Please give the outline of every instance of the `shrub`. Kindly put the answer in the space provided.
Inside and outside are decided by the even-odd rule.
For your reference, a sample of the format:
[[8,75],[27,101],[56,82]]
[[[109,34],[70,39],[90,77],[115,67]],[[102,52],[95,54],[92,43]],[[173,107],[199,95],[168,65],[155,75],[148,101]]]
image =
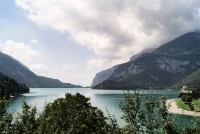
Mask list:
[[192,101],[192,97],[187,95],[183,95],[181,98],[183,102],[188,103],[190,103]]

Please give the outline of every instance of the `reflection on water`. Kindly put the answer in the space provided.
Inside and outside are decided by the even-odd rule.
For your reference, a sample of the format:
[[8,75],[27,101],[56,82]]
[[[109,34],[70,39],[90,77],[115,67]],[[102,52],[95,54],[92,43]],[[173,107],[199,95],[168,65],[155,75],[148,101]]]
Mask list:
[[[11,111],[15,110],[19,112],[21,111],[22,100],[26,101],[27,103],[32,105],[34,106],[36,105],[39,111],[43,111],[42,110],[46,102],[51,102],[56,99],[65,96],[65,93],[70,93],[74,94],[78,92],[86,96],[91,98],[91,103],[92,105],[97,107],[100,109],[107,115],[106,107],[111,115],[114,115],[118,122],[121,127],[125,124],[123,120],[120,119],[123,113],[122,113],[120,108],[119,107],[120,102],[123,100],[123,91],[121,90],[92,90],[89,88],[31,88],[29,93],[21,94],[15,94],[13,99],[12,99],[10,104],[9,111]],[[180,92],[174,91],[153,90],[153,92],[157,95],[157,99],[158,98],[165,93],[168,97],[169,99],[176,98]],[[183,117],[185,121],[189,121],[193,118],[190,116],[183,116]],[[145,90],[141,90],[140,93],[150,94],[149,93],[149,91]]]

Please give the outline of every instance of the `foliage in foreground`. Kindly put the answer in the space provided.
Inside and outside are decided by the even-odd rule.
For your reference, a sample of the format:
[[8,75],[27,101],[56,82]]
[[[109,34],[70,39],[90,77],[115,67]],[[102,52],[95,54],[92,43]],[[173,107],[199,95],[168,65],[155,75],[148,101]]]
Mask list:
[[[124,94],[124,100],[121,102],[120,107],[123,113],[122,119],[125,120],[126,124],[123,128],[119,128],[119,127],[115,119],[111,118],[111,116],[107,117],[104,116],[103,112],[96,107],[91,106],[90,99],[78,93],[74,95],[70,94],[66,94],[65,98],[59,98],[51,103],[47,103],[44,109],[41,113],[37,113],[37,110],[35,106],[32,107],[25,102],[23,102],[22,109],[22,113],[18,114],[18,116],[14,118],[13,113],[8,113],[6,110],[8,102],[3,98],[0,101],[0,110],[1,114],[0,119],[0,133],[5,134],[50,134],[54,133],[65,134],[117,134],[159,134],[197,134],[200,130],[200,122],[198,117],[195,124],[190,126],[181,122],[182,128],[177,122],[177,118],[172,118],[172,114],[169,114],[167,110],[166,101],[167,97],[165,95],[156,100],[156,96],[150,90],[149,94],[139,94],[138,90],[132,93],[128,92]],[[143,103],[142,99],[146,100]]]
[[[0,100],[0,110],[1,114],[0,125],[0,133],[7,134],[7,133],[14,134],[12,133],[21,134],[53,134],[51,133],[60,134],[98,134],[111,133],[109,134],[117,133],[119,130],[118,126],[114,120],[109,118],[105,117],[102,111],[96,107],[91,106],[90,99],[78,93],[74,95],[67,93],[64,98],[59,98],[55,100],[55,101],[51,103],[47,103],[44,109],[41,113],[37,113],[37,110],[35,106],[32,107],[25,102],[23,102],[22,108],[22,112],[18,114],[16,118],[14,118],[12,113],[8,113],[6,110],[7,106],[7,102],[4,98]],[[108,123],[111,119],[112,123]]]
[[[138,93],[140,92],[134,91],[133,95],[129,92],[125,93],[125,98],[121,104],[120,107],[122,110],[124,114],[122,118],[126,121],[126,125],[123,129],[123,133],[130,134],[128,133],[139,134],[143,133],[152,134],[156,134],[160,133],[169,134],[174,133],[172,134],[177,134],[181,131],[180,130],[177,125],[173,121],[170,114],[167,112],[167,108],[165,103],[166,101],[166,96],[162,96],[157,102],[156,99],[156,95],[152,94],[152,92],[151,91],[149,95],[142,95]],[[145,100],[143,104],[140,100],[143,96]],[[143,105],[145,107],[140,107]]]

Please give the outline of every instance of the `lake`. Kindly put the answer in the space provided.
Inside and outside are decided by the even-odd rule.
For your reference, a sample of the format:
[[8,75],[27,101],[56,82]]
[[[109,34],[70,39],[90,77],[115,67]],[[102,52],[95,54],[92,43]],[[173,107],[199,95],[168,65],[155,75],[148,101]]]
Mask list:
[[[22,100],[26,101],[27,103],[32,105],[34,106],[36,105],[39,111],[43,111],[42,110],[46,102],[51,102],[56,99],[60,97],[64,97],[66,93],[70,93],[74,94],[78,92],[86,96],[91,98],[91,102],[92,106],[95,106],[102,110],[107,116],[106,107],[111,115],[114,115],[117,120],[119,125],[122,126],[126,123],[121,119],[120,118],[122,115],[121,109],[119,107],[120,102],[123,100],[123,91],[121,90],[93,90],[90,88],[30,88],[30,92],[29,93],[15,94],[13,99],[11,100],[9,109],[7,110],[11,111],[16,110],[14,111],[20,112],[21,110]],[[177,97],[179,93],[178,91],[166,90],[153,90],[154,93],[158,95],[158,97],[163,95],[165,93],[168,97],[169,99],[176,98],[178,98]],[[140,90],[141,94],[142,93],[148,94],[150,92],[146,90]],[[185,120],[189,120],[193,117],[188,116],[184,116]]]

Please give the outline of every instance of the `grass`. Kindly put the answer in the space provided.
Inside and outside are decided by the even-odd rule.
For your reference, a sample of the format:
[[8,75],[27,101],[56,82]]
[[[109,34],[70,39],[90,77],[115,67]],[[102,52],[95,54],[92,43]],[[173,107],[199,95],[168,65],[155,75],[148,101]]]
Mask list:
[[185,110],[190,111],[190,110],[189,106],[182,101],[181,98],[177,98],[179,99],[175,99],[176,105],[180,108]]
[[193,100],[192,103],[194,107],[194,111],[199,112],[200,110],[200,99],[196,100]]
[[[190,111],[190,109],[187,103],[186,105],[181,99],[182,98],[179,98],[175,100],[177,106],[182,109]],[[196,112],[200,112],[200,99],[196,100],[193,100],[192,103],[193,107],[194,105],[194,111]]]

